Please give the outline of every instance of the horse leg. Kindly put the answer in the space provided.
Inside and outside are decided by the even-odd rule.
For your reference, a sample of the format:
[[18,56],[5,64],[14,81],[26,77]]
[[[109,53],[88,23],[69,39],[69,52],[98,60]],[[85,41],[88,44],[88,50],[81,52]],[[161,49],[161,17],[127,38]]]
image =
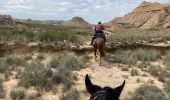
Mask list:
[[99,66],[101,66],[101,54],[100,52],[99,61]]
[[95,60],[97,60],[97,50],[95,48],[94,51]]

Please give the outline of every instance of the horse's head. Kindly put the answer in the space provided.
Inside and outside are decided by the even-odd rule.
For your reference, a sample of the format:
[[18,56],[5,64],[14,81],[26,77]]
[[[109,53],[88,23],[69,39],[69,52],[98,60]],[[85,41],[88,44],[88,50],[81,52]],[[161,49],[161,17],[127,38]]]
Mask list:
[[91,98],[88,100],[119,100],[119,97],[124,87],[125,83],[125,82],[124,80],[123,84],[115,88],[114,89],[109,87],[105,87],[103,88],[97,85],[93,85],[88,75],[86,75],[85,80],[86,90],[87,88],[88,93],[89,93],[91,94]]

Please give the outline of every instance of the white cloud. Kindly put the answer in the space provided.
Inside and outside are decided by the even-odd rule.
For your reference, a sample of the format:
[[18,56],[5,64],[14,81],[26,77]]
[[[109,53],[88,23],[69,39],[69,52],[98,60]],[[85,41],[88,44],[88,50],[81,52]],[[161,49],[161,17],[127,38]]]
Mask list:
[[[98,21],[98,20],[103,21],[108,21],[114,18],[115,17],[122,16],[127,13],[131,11],[140,4],[143,0],[0,0],[0,13],[7,14],[9,14],[15,17],[23,18],[27,18],[29,17],[39,19],[69,19],[74,16],[78,16],[82,17],[86,19],[90,22],[94,23]],[[170,0],[146,0],[144,1],[154,2],[158,2],[165,3],[169,2],[170,4]]]

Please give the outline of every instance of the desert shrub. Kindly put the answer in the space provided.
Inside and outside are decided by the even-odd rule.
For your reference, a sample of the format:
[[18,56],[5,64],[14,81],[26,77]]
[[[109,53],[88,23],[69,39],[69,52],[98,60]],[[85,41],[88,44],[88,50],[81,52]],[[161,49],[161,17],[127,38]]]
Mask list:
[[3,81],[4,80],[0,79],[0,98],[4,98],[6,93],[6,92],[3,86]]
[[169,71],[170,69],[170,51],[167,51],[166,55],[165,53],[165,58],[164,63],[165,61],[165,65]]
[[26,61],[31,60],[32,60],[32,56],[30,55],[26,55],[24,58]]
[[10,95],[12,98],[12,100],[21,100],[25,98],[25,90],[22,88],[14,88],[13,90],[12,88]]
[[46,66],[43,64],[38,60],[32,62],[26,66],[23,72],[20,72],[20,76],[21,80],[20,81],[20,85],[25,87],[34,86],[35,86],[37,90],[44,90],[46,91],[53,90],[54,87],[60,85],[61,83],[64,87],[64,91],[71,89],[71,88],[74,84],[74,82],[77,78],[76,77],[72,72],[72,70],[77,70],[81,68],[82,67],[83,69],[83,66],[79,60],[75,57],[77,56],[62,54],[57,56],[58,58],[53,59],[50,63],[50,64]]
[[11,67],[9,66],[5,63],[3,62],[5,61],[0,60],[0,73],[4,73]]
[[130,44],[135,43],[133,44],[138,43],[143,43],[141,42],[146,41],[150,43],[164,41],[166,41],[170,39],[170,32],[169,34],[170,29],[160,30],[151,30],[153,29],[147,30],[143,30],[138,28],[134,28],[133,26],[133,28],[128,26],[128,28],[126,25],[126,29],[123,25],[123,27],[116,29],[115,28],[112,32],[116,34],[113,34],[109,35],[108,40],[108,42],[113,43],[121,42],[124,43]]
[[43,60],[45,57],[41,54],[40,54],[35,58],[38,60]]
[[166,96],[162,90],[161,90],[157,87],[153,85],[144,85],[140,87],[134,92],[134,94],[132,96],[132,100],[167,100]]
[[169,93],[170,91],[170,79],[166,79],[168,80],[165,80],[165,88]]
[[20,57],[8,57],[5,59],[5,63],[6,63],[10,66],[25,66],[26,64],[26,60]]
[[44,42],[49,42],[62,41],[67,40],[69,42],[74,42],[78,41],[78,37],[76,35],[68,33],[69,32],[61,31],[49,30],[45,32],[43,32],[40,34],[38,34],[37,39]]
[[149,62],[143,62],[137,66],[139,67],[137,68],[144,69],[142,68],[146,68],[151,64]]
[[90,27],[79,27],[71,26],[73,27],[67,26],[57,26],[46,24],[38,24],[30,23],[32,24],[19,25],[12,27],[9,31],[9,29],[2,26],[0,26],[0,35],[1,35],[0,39],[4,41],[9,41],[26,42],[34,41],[49,42],[56,42],[60,41],[61,42],[65,40],[69,42],[79,43],[77,42],[81,40],[79,40],[79,37],[85,37],[85,36],[87,37],[92,30]]
[[162,82],[164,82],[166,78],[168,78],[170,74],[169,73],[167,70],[168,69],[161,68],[158,75],[158,80]]
[[130,64],[135,64],[137,61],[137,59],[132,56],[134,55],[131,55],[132,51],[130,50],[125,51],[121,50],[114,52],[114,54],[112,60],[113,62],[117,63]]
[[131,72],[131,76],[135,76],[140,74],[139,73],[138,70],[134,69],[132,69]]
[[29,96],[28,99],[29,100],[40,100],[37,94],[33,94]]
[[80,100],[80,93],[76,90],[72,90],[70,91],[64,95],[63,94],[60,98],[60,100]]
[[85,67],[84,66],[84,65],[87,60],[85,60],[87,59],[83,57],[82,59],[82,57],[78,57],[74,54],[62,53],[64,54],[60,54],[53,59],[50,63],[50,67],[53,68],[59,68],[64,67],[70,70],[79,70]]
[[161,57],[161,55],[160,51],[156,50],[152,50],[148,49],[149,50],[145,49],[140,49],[142,48],[135,50],[133,54],[135,58],[136,56],[137,58],[137,59],[144,62],[148,62],[153,61]]
[[125,66],[120,69],[123,71],[129,71],[129,70],[128,66]]
[[150,65],[148,71],[150,74],[156,77],[158,77],[160,69],[162,69],[158,66],[155,66],[151,64]]
[[36,88],[44,89],[48,90],[52,88],[52,82],[49,80],[51,80],[50,76],[47,75],[47,68],[41,63],[37,61],[38,62],[33,62],[29,64],[28,63],[28,67],[27,65],[24,70],[21,74],[21,76],[20,85],[26,87],[32,86],[36,86]]
[[161,57],[161,53],[159,51],[155,50],[140,49],[137,49],[133,50],[119,50],[115,52],[114,52],[112,60],[113,62],[127,64],[136,64],[137,61],[148,62],[153,61]]
[[10,75],[12,74],[10,72],[13,68],[7,64],[2,60],[0,62],[0,74],[1,72],[4,76],[5,80],[8,80]]
[[55,72],[52,78],[52,81],[56,84],[61,84],[62,83],[64,87],[64,91],[70,90],[73,85],[75,84],[74,81],[78,79],[77,78],[74,74],[73,75],[71,71],[64,67],[60,69],[59,68],[57,72]]

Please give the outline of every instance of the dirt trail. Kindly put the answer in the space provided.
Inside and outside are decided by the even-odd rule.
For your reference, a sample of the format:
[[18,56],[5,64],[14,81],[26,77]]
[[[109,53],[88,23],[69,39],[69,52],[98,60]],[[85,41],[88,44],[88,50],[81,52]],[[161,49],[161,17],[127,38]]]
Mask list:
[[[140,73],[138,76],[131,76],[129,71],[122,71],[118,66],[118,64],[109,63],[107,60],[102,61],[102,66],[99,66],[98,62],[94,61],[93,56],[91,53],[92,58],[89,62],[89,63],[86,69],[80,70],[82,71],[77,72],[78,80],[76,85],[76,89],[80,91],[81,93],[81,100],[88,100],[89,96],[90,97],[88,93],[86,92],[84,82],[85,75],[88,74],[91,76],[91,79],[93,83],[104,87],[105,86],[109,86],[114,88],[115,87],[122,84],[122,83],[125,79],[126,81],[127,82],[120,98],[122,100],[124,100],[129,97],[130,94],[134,92],[134,90],[140,86],[140,85],[145,84],[149,84],[151,80],[152,82],[153,80],[153,84],[157,86],[162,89],[163,89],[163,84],[160,82],[158,80],[147,73],[142,71],[138,69]],[[145,73],[148,76],[141,76]],[[140,79],[140,82],[137,82],[138,79]]]

